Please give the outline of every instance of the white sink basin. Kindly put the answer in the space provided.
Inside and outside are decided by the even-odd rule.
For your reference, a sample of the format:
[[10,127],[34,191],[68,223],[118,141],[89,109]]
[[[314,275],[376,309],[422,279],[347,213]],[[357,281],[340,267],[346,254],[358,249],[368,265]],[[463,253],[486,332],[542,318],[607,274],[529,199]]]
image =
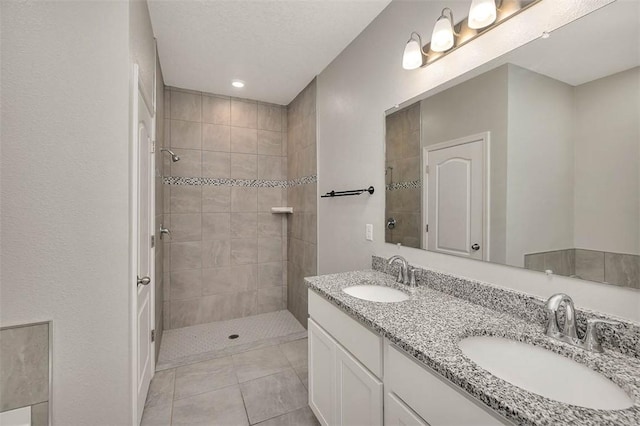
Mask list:
[[481,367],[498,377],[523,389],[560,402],[593,409],[614,410],[625,409],[632,406],[633,402],[625,392],[609,379],[585,366],[548,350],[529,344],[492,336],[479,336],[462,339],[458,344],[463,353]]
[[377,285],[356,285],[358,286],[345,287],[342,291],[354,297],[369,301],[390,303],[403,301],[409,299],[409,295],[402,291],[393,288]]

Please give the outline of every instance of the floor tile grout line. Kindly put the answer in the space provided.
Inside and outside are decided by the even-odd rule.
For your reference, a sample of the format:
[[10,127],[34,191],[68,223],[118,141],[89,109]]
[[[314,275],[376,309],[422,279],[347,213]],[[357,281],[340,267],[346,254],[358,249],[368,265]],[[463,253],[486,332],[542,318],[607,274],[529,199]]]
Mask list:
[[[174,389],[173,402],[177,401],[192,397],[197,396],[227,388],[234,386],[238,386],[239,388],[240,383],[238,379],[235,367],[232,362],[232,367],[234,374],[236,378],[236,383],[224,386],[218,387],[220,388],[211,389],[182,397],[183,398],[176,398],[175,393],[175,383],[174,385]],[[227,357],[223,357],[221,358],[216,358],[216,360],[222,359]],[[177,369],[185,366],[175,368]],[[228,357],[231,358],[230,354]],[[202,362],[207,362],[206,360]],[[190,365],[195,365],[194,363]],[[213,360],[208,360],[211,361]],[[210,373],[205,373],[208,374]]]
[[[278,344],[278,346],[283,355],[289,364],[291,369],[293,369],[293,370],[297,377],[298,376],[296,370],[295,372],[295,367],[291,361],[284,352],[281,347],[282,346],[282,342],[281,344]],[[296,339],[298,340],[293,340],[289,342],[284,342],[287,343],[288,343],[299,340],[303,340],[301,339]]]
[[[283,344],[277,344],[269,347],[277,346],[282,355],[287,361],[289,367],[277,372],[240,383],[238,379],[236,365],[233,359],[233,356],[229,355],[231,359],[233,371],[236,377],[237,383],[219,388],[177,399],[176,396],[177,368],[173,368],[173,383],[172,398],[170,416],[170,424],[173,424],[174,406],[175,402],[184,399],[201,395],[231,387],[237,387],[240,392],[246,417],[249,424],[252,424],[249,417],[243,392],[242,391],[242,385],[245,384],[279,374],[281,374],[288,370],[292,370],[299,383],[308,391],[302,382],[295,367],[291,361],[282,350],[281,345]],[[304,408],[302,407],[259,421],[257,424],[279,417]],[[303,338],[291,341],[303,340]],[[245,352],[252,352],[250,350]]]
[[[295,376],[303,387],[304,387],[307,392],[307,405],[304,407],[302,407],[279,414],[260,421],[261,422],[255,423],[250,423],[251,426],[255,426],[272,419],[277,418],[298,410],[305,408],[308,404],[308,389],[304,385],[293,367],[289,368],[276,373],[254,379],[243,383],[248,383],[268,377],[276,375],[281,374],[289,369],[293,371]],[[244,399],[244,393],[243,395],[243,401]],[[242,393],[242,387],[241,390],[241,395]]]
[[247,406],[245,400],[244,394],[240,383],[238,383],[238,388],[240,392],[241,397],[243,404],[244,409],[246,418],[249,425],[251,425],[251,421],[249,416]]
[[[226,388],[232,386],[236,386],[241,394],[246,420],[250,422],[248,411],[242,390],[243,386],[253,381],[284,373],[288,370],[292,370],[298,382],[308,391],[301,378],[296,370],[297,365],[288,357],[283,349],[284,345],[309,338],[305,331],[302,327],[301,330],[283,335],[279,335],[269,338],[260,339],[256,341],[249,340],[249,341],[240,345],[225,346],[220,348],[215,355],[209,358],[196,360],[180,365],[176,365],[156,371],[170,370],[173,377],[172,391],[169,418],[170,424],[174,424],[175,406],[175,402],[190,397],[194,397]],[[181,398],[177,399],[176,396],[178,369],[184,367],[216,359],[221,359],[229,356],[231,362],[232,370],[235,377],[236,383],[216,389],[209,390],[205,392],[201,392]],[[283,369],[270,374],[240,383],[238,373],[236,362],[234,362],[234,355],[271,348],[278,346],[277,352],[286,359],[286,367]],[[262,422],[284,415],[297,410],[291,410],[273,417],[268,418],[261,421]],[[283,319],[284,323],[276,321],[276,327],[283,326],[287,329],[287,321]],[[278,312],[291,315],[287,310],[282,310],[273,312],[276,317]],[[248,346],[234,353],[234,346],[244,346]],[[234,320],[227,320],[227,326]],[[244,326],[252,326],[250,322]],[[256,344],[256,347],[251,347],[252,344]],[[242,321],[244,319],[240,318],[236,320]],[[236,327],[241,327],[244,325],[241,324]],[[221,334],[227,334],[226,330]],[[233,324],[232,328],[237,326]]]
[[288,370],[292,370],[298,379],[300,379],[299,378],[296,373],[294,368],[290,367],[287,367],[282,370],[262,376],[251,379],[243,382],[239,382],[239,385],[243,385],[251,382],[269,377],[280,374]]
[[286,415],[303,409],[308,407],[308,403],[307,406],[294,409],[277,415],[260,421],[261,422],[249,424],[252,426],[258,426],[263,423]]
[[[161,371],[173,368],[177,368],[185,365],[189,365],[205,361],[222,357],[218,355],[217,351],[223,353],[226,351],[233,351],[234,348],[242,345],[232,345],[230,346],[225,346],[217,350],[193,354],[178,358],[171,361],[167,361],[171,366],[164,368],[158,369],[158,365],[156,365],[156,371]],[[267,346],[251,348],[242,351],[229,353],[230,356],[235,354],[263,348],[275,346],[280,344],[307,338],[307,335],[303,336],[297,337],[299,335],[305,334],[306,330],[303,331],[291,333],[285,335],[243,343],[244,346],[254,344],[257,346],[264,344]],[[202,359],[191,361],[184,361],[186,364],[181,364],[180,358],[198,357],[202,355]],[[278,343],[268,344],[272,341],[280,340],[281,339],[285,339]],[[213,355],[205,355],[209,353]],[[291,336],[296,336],[295,339]]]
[[193,397],[201,396],[206,394],[215,392],[233,387],[240,387],[240,383],[234,383],[236,384],[232,384],[213,389],[208,390],[194,394],[185,396],[186,397],[176,398],[174,396],[173,402],[181,401],[185,399],[187,399]]
[[173,425],[174,404],[175,400],[175,396],[176,378],[176,369],[173,369],[173,388],[171,402],[171,407],[170,411],[169,422],[170,426]]

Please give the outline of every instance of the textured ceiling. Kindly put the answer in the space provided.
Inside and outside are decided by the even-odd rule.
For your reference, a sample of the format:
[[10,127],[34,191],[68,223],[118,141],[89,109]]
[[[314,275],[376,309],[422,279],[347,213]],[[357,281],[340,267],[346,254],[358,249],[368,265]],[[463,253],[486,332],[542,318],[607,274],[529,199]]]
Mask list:
[[[318,74],[386,7],[390,0],[303,0],[223,1],[219,0],[197,1],[171,1],[149,0],[148,5],[154,32],[158,42],[159,56],[166,85],[207,92],[253,99],[280,104],[287,104]],[[247,82],[243,89],[234,89],[230,83],[233,78]]]

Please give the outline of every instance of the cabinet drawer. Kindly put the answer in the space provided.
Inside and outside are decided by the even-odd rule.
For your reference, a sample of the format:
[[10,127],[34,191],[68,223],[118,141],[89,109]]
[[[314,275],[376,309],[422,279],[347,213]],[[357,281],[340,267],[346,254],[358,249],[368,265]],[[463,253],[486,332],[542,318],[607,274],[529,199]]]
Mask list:
[[309,316],[323,328],[375,375],[380,378],[382,377],[382,347],[383,341],[381,336],[376,334],[359,323],[313,291],[309,289],[308,298]]
[[398,395],[402,400],[431,426],[450,425],[462,426],[466,425],[473,426],[496,425],[509,424],[503,420],[499,420],[496,414],[490,413],[471,397],[463,394],[464,390],[455,388],[426,366],[420,364],[393,346],[388,344],[385,365],[385,392],[392,392]]
[[385,426],[430,426],[406,405],[393,393],[388,393],[385,395],[384,408],[385,406],[384,422]]

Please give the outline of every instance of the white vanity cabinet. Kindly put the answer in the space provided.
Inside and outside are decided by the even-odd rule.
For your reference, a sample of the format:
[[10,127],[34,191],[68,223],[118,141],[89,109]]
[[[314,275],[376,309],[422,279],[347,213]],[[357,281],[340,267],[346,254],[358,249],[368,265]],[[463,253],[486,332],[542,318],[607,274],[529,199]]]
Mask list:
[[308,323],[309,365],[309,405],[322,425],[359,426],[377,426],[383,424],[383,384],[379,377],[354,355],[359,353],[381,373],[382,367],[382,338],[366,328],[314,293],[309,292],[309,306],[310,318]]
[[386,392],[384,399],[384,425],[405,426],[430,426],[418,415],[401,400],[396,395],[391,392]]
[[391,403],[393,407],[391,410],[385,405],[385,425],[390,426],[411,425],[450,426],[488,426],[510,424],[487,409],[480,406],[480,402],[459,390],[452,384],[430,369],[417,361],[388,342],[385,342],[384,384],[385,388],[385,404]]
[[308,296],[309,304],[308,339],[309,349],[309,404],[321,424],[331,426],[375,426],[383,424],[387,426],[487,426],[508,424],[500,417],[449,382],[349,316],[310,289]]
[[336,353],[337,343],[310,318],[308,321],[308,349],[309,385],[308,389],[309,395],[309,404],[321,424],[326,425],[335,425],[335,404],[336,392],[335,387],[336,379],[335,375]]

